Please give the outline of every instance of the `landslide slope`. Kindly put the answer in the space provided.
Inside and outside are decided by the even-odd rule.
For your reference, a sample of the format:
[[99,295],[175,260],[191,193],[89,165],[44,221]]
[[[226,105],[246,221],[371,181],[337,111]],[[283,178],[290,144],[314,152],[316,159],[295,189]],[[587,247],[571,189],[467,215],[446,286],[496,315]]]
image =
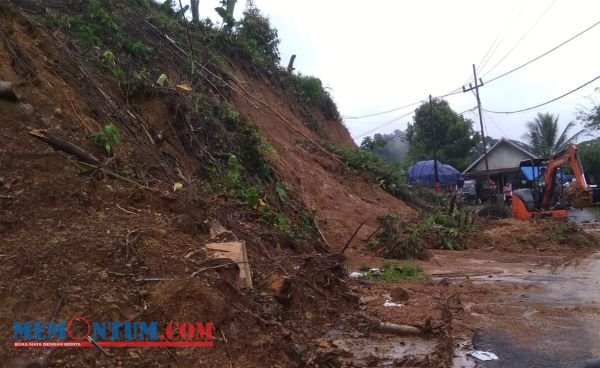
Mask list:
[[[351,316],[357,300],[344,288],[342,258],[337,252],[361,222],[368,222],[357,239],[373,230],[377,216],[393,211],[412,217],[413,209],[356,174],[320,146],[321,139],[351,147],[353,143],[341,122],[328,121],[318,109],[309,107],[320,128],[311,129],[286,76],[259,69],[228,38],[208,27],[191,29],[196,61],[191,72],[183,27],[171,10],[142,1],[90,1],[40,2],[26,0],[0,3],[0,79],[11,82],[19,101],[0,100],[0,274],[0,327],[11,332],[14,321],[67,320],[77,315],[100,321],[213,321],[216,341],[213,349],[113,349],[109,359],[94,349],[45,351],[56,366],[77,367],[102,365],[135,367],[200,366],[292,366],[319,361],[313,339]],[[236,267],[210,268],[216,264],[208,259],[203,244],[234,238],[246,242],[254,286],[251,290],[235,287]],[[32,129],[40,129],[76,145],[97,157],[101,164],[89,166],[31,136]],[[122,136],[112,155],[94,142],[94,136],[112,122]],[[0,361],[41,356],[42,351],[12,348],[12,341],[4,340],[0,349]],[[155,83],[163,73],[167,78],[162,87]],[[229,231],[215,236],[220,224]]]

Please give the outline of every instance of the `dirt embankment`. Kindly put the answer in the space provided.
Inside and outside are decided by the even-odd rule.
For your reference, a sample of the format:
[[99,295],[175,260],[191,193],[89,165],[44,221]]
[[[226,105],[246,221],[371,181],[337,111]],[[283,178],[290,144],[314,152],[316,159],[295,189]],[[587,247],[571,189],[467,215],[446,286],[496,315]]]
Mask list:
[[[257,100],[264,102],[257,108],[249,103],[247,99],[239,97],[235,99],[236,107],[251,121],[259,125],[263,133],[277,151],[275,161],[278,171],[294,192],[299,194],[308,209],[316,209],[318,222],[326,238],[333,248],[338,250],[342,248],[360,224],[364,223],[353,244],[353,249],[365,247],[364,241],[377,227],[377,217],[394,212],[405,218],[412,218],[416,216],[416,211],[397,198],[384,191],[376,185],[350,172],[344,165],[321,152],[303,137],[290,131],[290,125],[306,136],[318,142],[325,137],[335,144],[349,146],[354,144],[346,128],[340,122],[326,121],[322,124],[326,132],[323,138],[307,127],[302,118],[292,112],[290,103],[284,98],[286,91],[275,89],[270,85],[259,79],[254,79],[248,74],[238,69],[235,74],[240,80],[249,81],[248,92]],[[267,105],[275,109],[281,116],[274,113]]]
[[[175,89],[143,88],[131,97],[123,93],[124,88],[106,69],[86,60],[87,51],[63,34],[53,33],[38,23],[45,10],[32,2],[24,1],[25,13],[10,5],[0,5],[0,79],[12,81],[20,102],[0,101],[0,274],[0,328],[11,332],[13,321],[66,320],[73,316],[84,316],[94,320],[211,321],[216,325],[214,349],[165,350],[115,349],[109,362],[94,349],[52,351],[52,361],[59,366],[75,367],[104,365],[157,367],[178,366],[295,366],[316,359],[313,340],[338,323],[341,312],[354,310],[356,298],[344,287],[341,258],[316,247],[316,239],[295,240],[261,221],[256,212],[218,192],[208,194],[196,189],[205,178],[199,175],[211,159],[191,137],[195,132],[186,119],[192,109],[192,96]],[[245,119],[255,122],[278,152],[274,158],[276,170],[289,186],[291,208],[303,204],[306,210],[316,208],[319,227],[334,250],[340,248],[359,224],[365,221],[364,234],[372,231],[377,216],[394,210],[409,217],[414,212],[399,200],[346,171],[336,160],[305,143],[301,134],[320,140],[292,111],[274,88],[237,70],[254,94],[279,111],[291,124],[286,126],[274,113],[250,106],[245,99],[233,99]],[[252,291],[235,288],[227,272],[207,269],[198,278],[189,275],[208,266],[203,245],[213,240],[206,224],[216,219],[246,243],[255,287]],[[116,179],[100,169],[87,169],[27,134],[32,128],[49,130],[103,159],[106,170],[124,173],[130,180]],[[121,129],[122,141],[117,156],[110,160],[90,138],[111,120]],[[326,122],[325,137],[339,144],[353,144],[345,128],[339,123]],[[0,361],[4,362],[15,357],[40,355],[40,350],[16,350],[6,339],[0,348]],[[173,59],[159,34],[145,39],[166,61]],[[271,277],[287,279],[286,290],[272,290]],[[172,62],[148,70],[173,73]],[[184,182],[184,189],[173,191],[174,182]],[[211,136],[210,126],[197,135]]]
[[[574,253],[586,254],[590,249],[577,229],[541,221],[537,224],[509,220],[479,223],[479,231],[460,240],[479,251],[458,252],[434,251],[431,261],[419,263],[433,276],[432,280],[404,282],[409,299],[396,300],[402,307],[384,306],[397,285],[346,281],[341,257],[336,254],[360,223],[366,222],[350,248],[350,267],[379,266],[383,260],[362,255],[364,239],[376,228],[376,217],[393,211],[408,219],[417,215],[413,209],[347,169],[337,160],[314,144],[323,138],[344,146],[353,144],[345,128],[337,122],[322,122],[324,131],[317,135],[294,111],[294,101],[286,89],[231,64],[238,83],[229,94],[193,80],[192,86],[216,99],[230,98],[246,122],[255,122],[277,153],[271,156],[278,177],[287,183],[289,197],[276,206],[291,216],[293,209],[317,210],[317,224],[332,248],[329,252],[318,246],[318,236],[296,239],[266,223],[254,209],[233,199],[228,192],[197,190],[209,180],[205,169],[219,159],[225,169],[227,164],[224,128],[209,119],[189,119],[195,109],[207,114],[213,106],[198,105],[197,95],[176,89],[145,86],[130,96],[105,68],[89,60],[85,51],[61,32],[52,33],[37,23],[44,10],[32,1],[26,1],[26,14],[0,4],[0,79],[12,81],[20,102],[0,101],[0,274],[0,328],[11,332],[13,321],[64,320],[81,315],[97,321],[213,321],[216,346],[210,349],[112,349],[110,360],[94,349],[52,351],[54,366],[76,367],[95,366],[152,367],[207,366],[265,367],[378,365],[388,360],[399,366],[449,366],[458,337],[469,339],[477,328],[491,327],[487,316],[496,316],[499,325],[509,330],[516,318],[529,319],[528,311],[504,312],[515,303],[509,299],[498,305],[497,295],[525,294],[538,287],[518,284],[506,287],[494,282],[518,276],[529,281],[538,267],[546,271],[532,280],[543,282]],[[255,288],[246,291],[235,286],[236,268],[213,269],[203,245],[216,240],[207,225],[215,220],[231,231],[232,237],[245,240]],[[30,128],[48,129],[104,159],[104,168],[126,174],[128,180],[114,179],[101,170],[83,168],[68,156],[55,151],[29,135]],[[160,65],[147,65],[149,72],[177,74],[177,59],[163,38],[132,18],[135,27],[159,55]],[[117,156],[110,160],[91,140],[92,135],[113,120],[124,134]],[[417,326],[427,332],[413,344],[406,337],[372,333],[374,320]],[[0,362],[20,356],[39,356],[40,350],[16,350],[6,339],[0,347]],[[183,182],[183,189],[174,191],[174,182]],[[363,355],[356,364],[354,351]],[[358,300],[364,309],[357,312]]]

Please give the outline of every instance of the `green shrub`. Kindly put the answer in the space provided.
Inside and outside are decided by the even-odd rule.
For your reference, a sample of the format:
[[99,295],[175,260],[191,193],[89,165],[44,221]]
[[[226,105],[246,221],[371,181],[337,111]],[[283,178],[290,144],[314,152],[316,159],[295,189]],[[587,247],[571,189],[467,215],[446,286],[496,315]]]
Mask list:
[[320,79],[312,76],[307,76],[300,74],[294,74],[292,77],[292,81],[299,96],[302,101],[313,105],[321,111],[326,119],[336,121],[341,121],[341,117],[337,108],[337,107],[328,91],[325,90]]
[[119,130],[114,123],[109,123],[99,132],[94,135],[94,143],[102,147],[109,154],[113,154],[115,149],[117,148],[120,143],[120,134]]
[[415,242],[407,235],[410,231],[407,225],[401,222],[399,217],[396,213],[392,213],[378,218],[380,228],[372,240],[367,246],[373,249],[377,248],[381,249],[379,253],[384,257],[402,259],[425,259],[426,255],[425,250],[421,242]]
[[408,183],[404,171],[397,166],[387,164],[381,157],[374,153],[366,150],[354,149],[336,146],[328,143],[323,143],[324,147],[339,156],[351,168],[365,172],[372,175],[374,181],[383,189],[393,195],[409,201],[412,197],[412,188]]
[[280,56],[278,48],[280,42],[276,28],[272,28],[268,17],[263,16],[259,10],[254,7],[247,8],[237,28],[237,38],[238,42],[254,63],[267,67],[276,67],[280,60]]
[[140,41],[124,40],[122,46],[126,52],[127,52],[135,58],[142,60],[147,60],[152,54],[153,48]]
[[228,130],[232,131],[238,128],[240,124],[241,120],[241,116],[239,112],[234,108],[232,104],[225,100],[222,100],[217,106],[217,112],[219,116]]
[[264,206],[259,209],[260,216],[263,222],[272,224],[277,229],[285,233],[291,237],[295,237],[296,235],[293,229],[290,221],[284,213],[272,211],[268,206]]

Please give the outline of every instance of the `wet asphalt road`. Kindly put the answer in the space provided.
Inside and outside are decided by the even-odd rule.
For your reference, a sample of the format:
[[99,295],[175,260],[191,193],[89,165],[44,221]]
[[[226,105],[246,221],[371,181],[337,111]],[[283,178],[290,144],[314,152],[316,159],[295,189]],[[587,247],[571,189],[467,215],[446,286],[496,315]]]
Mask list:
[[[475,337],[473,342],[476,349],[492,352],[499,356],[499,360],[482,363],[477,366],[486,367],[519,368],[529,367],[568,368],[585,367],[587,363],[600,357],[600,253],[596,253],[584,260],[561,268],[544,278],[540,277],[542,288],[527,294],[527,303],[523,307],[522,316],[514,320],[515,326],[534,326],[537,332],[532,341],[523,342],[503,331],[494,330],[480,331]],[[522,281],[540,284],[535,278],[528,278],[522,274]]]

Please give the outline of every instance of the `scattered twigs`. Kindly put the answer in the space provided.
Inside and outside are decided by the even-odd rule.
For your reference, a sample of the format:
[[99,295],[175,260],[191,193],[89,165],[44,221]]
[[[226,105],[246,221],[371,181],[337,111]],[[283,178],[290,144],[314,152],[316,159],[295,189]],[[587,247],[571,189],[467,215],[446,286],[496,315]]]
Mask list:
[[107,274],[112,275],[118,277],[132,277],[136,275],[132,273],[124,273],[109,271],[107,271]]
[[85,163],[87,162],[78,161],[81,165],[90,168],[99,170],[105,174],[114,178],[115,179],[121,180],[135,185],[139,187],[144,189],[151,190],[153,190],[146,186],[145,186],[140,183],[125,177],[117,173],[100,166],[101,165],[96,165]]
[[132,211],[130,211],[122,207],[118,204],[116,204],[117,209],[118,208],[124,212],[131,214],[138,214]]
[[250,263],[248,262],[230,262],[232,263],[227,263],[219,265],[206,267],[198,269],[198,270],[194,272],[189,276],[193,277],[207,270],[221,268],[233,265],[236,265],[244,263]]
[[56,150],[62,151],[75,157],[80,161],[87,164],[96,166],[100,165],[100,160],[78,146],[46,131],[37,129],[33,129],[28,133],[32,136],[46,143]]
[[111,357],[111,355],[96,342],[91,336],[87,336],[87,340],[93,344],[98,350],[108,357]]
[[220,332],[224,342],[225,342],[225,349],[227,356],[229,360],[229,367],[232,368],[233,366],[231,355],[228,346],[228,341],[222,329],[220,329]]
[[172,280],[172,278],[158,277],[148,277],[146,278],[139,278],[134,281],[139,282],[156,282],[163,281]]
[[191,65],[191,74],[193,75],[195,71],[195,64],[194,49],[192,43],[191,37],[190,35],[188,23],[185,17],[185,12],[181,0],[179,0],[180,9],[182,14],[181,14],[186,31],[188,41],[189,45],[191,58],[190,57]]
[[325,237],[318,225],[316,220],[315,219],[314,224],[316,229],[319,234],[321,239],[325,244],[327,247],[327,248],[331,249],[332,248],[331,246]]
[[371,239],[371,238],[384,226],[380,225],[369,235],[369,237],[364,241],[368,243]]
[[142,260],[141,256],[137,251],[136,247],[134,247],[138,244],[141,239],[143,234],[140,229],[136,229],[136,230],[131,231],[126,235],[125,242],[125,251],[126,249],[125,260],[127,261],[129,257],[129,253],[130,249],[134,252],[138,259]]
[[54,322],[56,319],[61,308],[65,298],[64,295],[61,294],[56,304],[52,314],[51,322]]
[[6,34],[0,29],[0,35],[4,38],[6,47],[10,55],[16,64],[21,66],[22,68],[26,70],[33,76],[37,78],[36,74],[33,70],[23,59],[19,54],[20,52],[16,49],[16,45],[12,42],[10,40]]
[[343,254],[350,244],[362,227],[365,223],[366,222],[362,222],[357,228],[352,235],[343,248],[340,253]]
[[83,126],[87,129],[89,133],[93,133],[94,132],[88,125],[81,117],[77,111],[74,105],[72,100],[67,96],[67,98],[73,111],[77,118]]

